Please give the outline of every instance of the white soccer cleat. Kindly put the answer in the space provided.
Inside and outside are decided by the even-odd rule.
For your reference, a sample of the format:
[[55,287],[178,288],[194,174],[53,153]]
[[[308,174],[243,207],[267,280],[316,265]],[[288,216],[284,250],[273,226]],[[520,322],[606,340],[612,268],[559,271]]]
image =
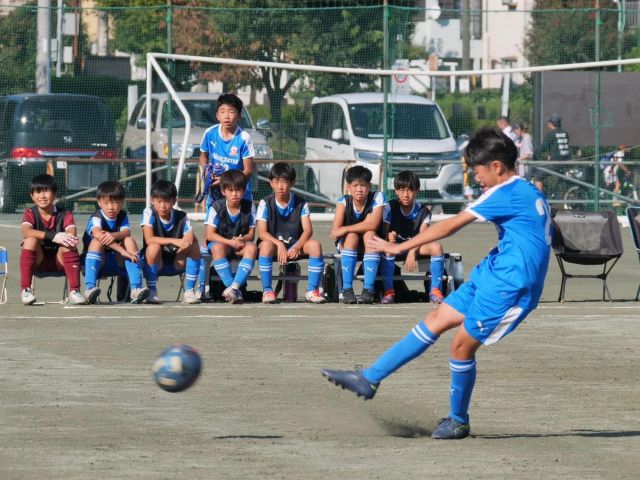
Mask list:
[[315,290],[311,291],[307,291],[305,294],[305,299],[307,303],[322,304],[327,302],[326,298],[321,294],[319,290]]
[[200,295],[196,293],[193,289],[189,290],[185,290],[183,297],[183,303],[190,304],[196,304],[201,302]]
[[94,304],[96,303],[101,292],[101,289],[98,287],[93,287],[93,288],[85,290],[84,296],[86,300],[86,303],[90,304]]
[[223,298],[228,302],[234,304],[243,302],[243,299],[241,291],[237,289],[232,286],[225,288],[222,294]]
[[87,303],[87,301],[85,297],[77,290],[73,290],[69,292],[68,304],[73,305],[82,305]]
[[149,295],[145,302],[148,304],[160,304],[163,302],[159,299],[158,295],[157,290],[151,290]]
[[23,304],[26,305],[31,305],[35,303],[36,302],[36,298],[31,289],[30,288],[26,288],[22,290],[21,295],[21,299]]
[[147,288],[133,288],[130,293],[131,299],[131,304],[139,304],[146,300],[150,295],[151,291]]

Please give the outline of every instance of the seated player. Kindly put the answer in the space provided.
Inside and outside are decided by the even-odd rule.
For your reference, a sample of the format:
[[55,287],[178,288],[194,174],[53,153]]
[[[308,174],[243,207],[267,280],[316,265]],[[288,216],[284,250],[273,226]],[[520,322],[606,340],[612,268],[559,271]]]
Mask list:
[[57,187],[54,177],[45,173],[34,177],[31,182],[30,193],[34,206],[26,209],[23,216],[21,228],[23,240],[20,261],[21,283],[21,299],[24,305],[31,305],[36,302],[36,298],[31,288],[32,279],[34,272],[65,272],[69,286],[69,303],[76,305],[86,303],[85,297],[80,293],[80,259],[77,248],[79,242],[72,212],[55,206]]
[[[356,165],[347,170],[346,175],[347,189],[349,193],[338,199],[330,237],[335,239],[338,250],[341,254],[342,270],[342,295],[343,303],[348,304],[360,303],[369,304],[374,303],[374,287],[380,261],[380,255],[376,252],[370,251],[365,244],[365,239],[373,237],[375,233],[381,229],[383,212],[387,202],[382,192],[371,192],[372,172],[365,167]],[[360,299],[356,298],[353,289],[353,281],[359,252],[363,252],[364,285]]]
[[281,265],[294,261],[304,255],[308,255],[308,285],[304,300],[313,303],[325,303],[326,299],[319,290],[323,269],[322,247],[319,241],[311,239],[313,232],[308,204],[305,200],[291,192],[297,174],[292,166],[281,161],[273,165],[269,173],[270,185],[274,193],[260,201],[257,213],[258,230],[260,239],[259,250],[259,265],[260,275],[263,286],[263,303],[275,303],[276,297],[272,287],[272,256],[276,256]]
[[[392,199],[384,209],[383,220],[388,226],[388,240],[393,243],[403,242],[412,238],[429,227],[431,216],[430,209],[416,200],[420,186],[419,177],[413,172],[407,170],[398,173],[394,180],[394,187],[397,198]],[[444,259],[442,245],[436,242],[409,249],[406,255],[405,267],[408,272],[412,272],[416,268],[418,257],[430,256],[431,285],[429,295],[430,303],[439,304],[443,301],[442,286],[442,278],[444,271]],[[395,302],[395,293],[393,289],[393,278],[395,263],[395,257],[391,255],[383,255],[381,259],[381,273],[383,277],[384,293],[381,303],[388,304]]]
[[86,230],[83,236],[85,263],[85,296],[90,304],[96,303],[101,291],[97,285],[97,281],[101,275],[108,273],[114,275],[121,271],[124,264],[131,289],[131,302],[135,304],[141,303],[149,297],[150,290],[142,286],[142,273],[140,263],[140,256],[136,242],[132,237],[127,213],[122,208],[125,197],[124,187],[118,181],[107,181],[100,184],[96,191],[98,209],[90,216]]
[[367,399],[372,399],[379,389],[380,382],[435,344],[441,335],[449,330],[456,329],[450,350],[450,410],[448,416],[440,421],[431,438],[439,439],[462,439],[470,434],[469,406],[476,379],[476,352],[480,346],[494,344],[516,329],[532,310],[536,308],[543,290],[549,261],[551,237],[551,218],[549,205],[543,193],[532,184],[516,174],[515,164],[518,153],[515,144],[500,130],[493,128],[482,128],[476,132],[465,149],[465,157],[485,193],[464,211],[421,232],[413,238],[399,244],[373,238],[368,242],[370,249],[395,255],[449,236],[478,219],[495,222],[498,232],[498,244],[471,272],[469,281],[446,297],[443,303],[433,310],[402,339],[380,356],[368,369],[353,371],[323,370],[323,374],[334,383]]
[[[205,221],[205,240],[207,247],[207,255],[210,262],[209,251],[213,257],[214,268],[226,288],[221,295],[230,303],[240,303],[244,300],[241,289],[246,285],[249,276],[254,266],[258,251],[254,241],[256,221],[256,210],[252,200],[244,198],[247,181],[242,171],[238,170],[228,170],[221,174],[219,185],[223,198],[218,199],[209,207]],[[234,277],[229,260],[233,257],[241,257],[237,271]],[[209,261],[201,270],[201,282],[205,281],[204,269],[209,269]]]
[[157,291],[157,281],[160,273],[171,273],[176,274],[185,271],[185,288],[182,302],[189,304],[199,303],[200,299],[194,288],[197,280],[200,267],[200,252],[198,242],[194,235],[190,222],[185,212],[174,209],[177,199],[177,190],[175,185],[167,180],[159,180],[153,184],[151,191],[151,206],[145,209],[142,216],[141,226],[143,230],[143,270],[147,285],[150,291],[147,303],[160,303]]

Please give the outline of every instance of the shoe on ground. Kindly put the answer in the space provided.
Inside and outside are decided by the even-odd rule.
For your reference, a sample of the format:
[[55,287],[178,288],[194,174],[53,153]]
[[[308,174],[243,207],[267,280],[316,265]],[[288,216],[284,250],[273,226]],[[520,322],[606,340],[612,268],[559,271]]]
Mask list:
[[22,290],[21,295],[21,299],[23,304],[26,305],[31,305],[35,303],[36,302],[36,298],[31,289],[32,288],[26,288]]
[[243,302],[243,297],[241,291],[234,287],[230,286],[225,289],[222,294],[223,298],[228,302],[232,304],[241,303]]
[[381,300],[381,304],[395,304],[395,293],[394,289],[389,289],[385,291],[383,296]]
[[305,299],[307,303],[321,304],[326,303],[326,298],[321,294],[319,290],[315,289],[317,290],[307,291],[305,294]]
[[133,288],[130,293],[131,299],[131,304],[139,304],[145,301],[150,295],[151,291],[147,288]]
[[68,304],[73,305],[82,305],[87,303],[87,301],[85,297],[77,290],[73,290],[69,292]]
[[361,397],[365,400],[373,399],[380,383],[372,384],[365,378],[360,370],[352,371],[348,371],[324,369],[321,372],[323,376],[336,385],[353,392],[359,397]]
[[440,304],[444,301],[444,297],[440,289],[436,288],[432,288],[429,294],[429,299],[430,303],[435,304]]
[[84,295],[88,304],[93,304],[97,303],[98,298],[102,290],[98,287],[92,287],[94,288],[86,289]]
[[432,434],[430,438],[437,439],[461,439],[467,437],[470,433],[470,427],[469,423],[463,423],[449,417],[440,420],[436,429]]
[[197,304],[201,302],[200,297],[193,289],[189,289],[191,290],[185,290],[183,296],[183,303],[188,304]]
[[148,304],[160,304],[163,302],[159,299],[157,290],[150,290],[150,293],[146,300],[147,305]]
[[373,291],[368,289],[363,289],[362,293],[358,299],[358,303],[363,304],[373,304],[375,300],[375,296]]
[[276,303],[276,296],[274,291],[267,291],[263,293],[262,298],[262,303],[267,304],[272,304]]
[[358,303],[358,300],[352,288],[348,288],[350,289],[345,289],[342,293],[342,302],[345,304],[354,304]]

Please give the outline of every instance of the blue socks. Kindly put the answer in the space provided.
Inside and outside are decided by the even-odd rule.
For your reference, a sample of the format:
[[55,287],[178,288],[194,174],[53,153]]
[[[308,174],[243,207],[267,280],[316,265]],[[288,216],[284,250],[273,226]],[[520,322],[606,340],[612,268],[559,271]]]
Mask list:
[[357,250],[343,249],[341,252],[342,276],[342,286],[343,290],[349,289],[353,289],[353,281],[357,259]]
[[313,291],[318,289],[321,280],[324,264],[322,257],[309,257],[308,262],[308,286],[307,291]]
[[395,256],[389,256],[381,254],[381,261],[380,266],[381,274],[383,278],[383,289],[386,291],[393,288],[393,277],[395,269]]
[[390,348],[377,359],[372,366],[362,371],[364,377],[371,383],[378,383],[410,361],[422,354],[432,345],[436,342],[439,337],[431,332],[423,322],[419,322],[405,337]]
[[125,259],[125,266],[127,274],[129,278],[130,285],[132,289],[137,289],[142,287],[142,271],[140,263],[135,263],[130,260]]
[[375,280],[377,275],[378,269],[380,262],[380,253],[365,253],[363,259],[364,281],[364,288],[373,291],[375,287]]
[[102,265],[103,261],[103,255],[101,252],[93,251],[88,251],[85,258],[85,289],[91,289],[95,287],[97,282],[98,275]]
[[449,416],[462,423],[469,423],[468,411],[472,392],[475,384],[476,376],[476,363],[475,358],[468,360],[458,360],[450,359],[451,382],[450,387],[450,412]]
[[145,262],[143,265],[143,271],[147,286],[152,292],[157,293],[157,284],[159,268],[159,264],[149,264]]
[[186,260],[185,277],[185,290],[193,290],[199,275],[201,261],[189,257],[188,256]]
[[272,286],[272,263],[273,265],[272,257],[267,257],[259,256],[258,262],[259,264],[259,271],[261,280],[263,287],[263,292],[273,291]]
[[233,276],[230,265],[229,261],[225,258],[221,258],[213,262],[214,267],[220,278],[226,287],[230,287],[233,281]]
[[444,272],[444,256],[432,256],[430,262],[431,284],[431,289],[436,288],[442,290],[442,279]]
[[234,280],[233,278],[232,284],[234,287],[239,288],[245,285],[248,277],[253,269],[255,263],[255,259],[244,258],[240,261]]
[[212,257],[210,252],[207,246],[200,246],[200,252],[201,258],[200,262],[199,275],[198,279],[201,293],[204,293],[206,285],[208,281],[208,275],[210,267]]

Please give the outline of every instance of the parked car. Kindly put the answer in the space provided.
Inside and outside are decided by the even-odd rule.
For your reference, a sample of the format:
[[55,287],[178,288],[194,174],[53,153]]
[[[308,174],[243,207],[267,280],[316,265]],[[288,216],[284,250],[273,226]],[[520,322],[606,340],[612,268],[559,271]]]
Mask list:
[[[384,97],[382,93],[354,93],[335,95],[313,99],[311,124],[306,139],[306,160],[348,160],[372,170],[375,188],[393,189],[393,178],[400,170],[409,169],[415,171],[420,178],[421,186],[420,198],[441,204],[447,213],[458,212],[463,202],[463,174],[459,147],[438,105],[431,100],[418,96],[401,94],[388,96],[388,138],[387,147],[390,166],[385,185],[381,185],[384,151],[383,108]],[[343,194],[345,163],[309,163],[307,173],[314,177],[307,180],[307,184],[316,184],[319,191],[334,201]]]
[[[0,210],[5,213],[13,213],[19,204],[30,202],[29,183],[33,176],[43,173],[52,173],[57,179],[59,196],[85,190],[106,180],[117,178],[117,164],[111,161],[105,169],[105,160],[117,158],[117,146],[113,116],[104,102],[99,97],[71,94],[22,94],[0,97]],[[86,161],[72,163],[71,159],[82,159]]]
[[[180,156],[184,134],[185,120],[176,103],[171,103],[171,114],[169,109],[168,93],[156,93],[151,96],[152,108],[151,114],[152,124],[152,159],[167,159],[171,150],[175,170]],[[192,122],[185,159],[197,160],[200,155],[200,144],[206,129],[218,123],[215,116],[218,93],[204,93],[178,92],[178,96],[190,114]],[[142,96],[135,105],[125,131],[122,143],[123,156],[127,158],[144,158],[146,149],[146,97]],[[239,126],[249,132],[253,141],[257,160],[273,160],[271,148],[267,145],[266,135],[270,127],[267,121],[262,119],[254,124],[247,110],[243,108]],[[181,192],[187,195],[193,195],[197,176],[197,162],[191,162],[185,165]],[[142,162],[131,167],[129,174],[145,171],[146,165]],[[172,128],[171,146],[169,145],[168,134],[169,124]],[[268,170],[269,166],[260,166]]]

